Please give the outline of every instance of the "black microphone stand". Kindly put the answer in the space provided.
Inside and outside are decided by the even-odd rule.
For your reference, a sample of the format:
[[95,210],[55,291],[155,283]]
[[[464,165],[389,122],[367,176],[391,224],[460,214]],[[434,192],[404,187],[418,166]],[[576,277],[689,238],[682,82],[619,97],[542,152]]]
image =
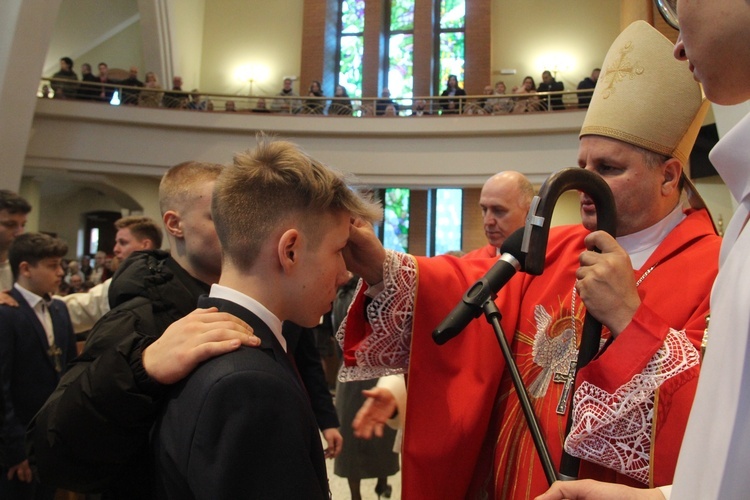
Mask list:
[[[525,262],[525,271],[530,274],[539,275],[543,272],[552,213],[559,196],[564,192],[574,188],[591,196],[596,208],[598,230],[603,230],[614,236],[616,232],[616,209],[614,199],[609,187],[599,175],[580,168],[568,168],[556,172],[547,179],[533,201],[527,218],[522,251],[526,253]],[[580,369],[587,365],[599,352],[602,324],[587,312],[585,316],[575,373],[576,381]],[[563,449],[560,465],[559,479],[564,480],[573,480],[578,478],[580,459],[569,454]],[[566,439],[571,430],[573,410],[572,403],[573,390],[570,392],[568,405],[569,411],[565,434]]]
[[543,436],[530,399],[500,323],[501,315],[493,299],[484,303],[483,309],[487,320],[492,326],[499,344],[517,394],[535,446],[541,462],[547,480],[550,486],[556,479],[555,468],[551,458],[549,450]]

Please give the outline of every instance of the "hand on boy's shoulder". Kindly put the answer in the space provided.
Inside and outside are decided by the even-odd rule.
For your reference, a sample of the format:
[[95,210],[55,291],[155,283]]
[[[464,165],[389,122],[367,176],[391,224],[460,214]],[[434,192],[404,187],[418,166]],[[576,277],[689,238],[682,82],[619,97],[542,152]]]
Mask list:
[[0,304],[9,306],[14,307],[18,307],[19,305],[17,301],[10,295],[10,289],[5,291],[0,291]]
[[203,361],[238,349],[241,345],[256,347],[260,345],[260,339],[253,334],[253,329],[244,321],[229,313],[219,312],[216,307],[205,309],[197,309],[169,326],[160,338],[144,350],[142,362],[147,374],[156,381],[166,385],[178,382],[187,376]]

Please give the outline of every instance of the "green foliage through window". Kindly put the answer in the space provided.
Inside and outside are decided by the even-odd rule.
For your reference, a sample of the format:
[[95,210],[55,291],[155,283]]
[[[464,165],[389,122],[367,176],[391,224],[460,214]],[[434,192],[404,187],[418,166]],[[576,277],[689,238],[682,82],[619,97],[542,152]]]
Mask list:
[[413,97],[413,50],[414,38],[413,34],[394,34],[390,36],[389,55],[388,87],[391,92],[391,95],[401,97]]
[[384,230],[383,243],[385,248],[403,252],[408,252],[409,221],[409,208],[410,190],[405,188],[389,188],[385,190],[384,205]]
[[342,34],[362,34],[364,31],[364,25],[365,17],[364,13],[365,9],[365,4],[364,0],[342,0],[341,5]]
[[439,76],[440,88],[441,92],[447,85],[448,76],[452,74],[457,76],[460,85],[463,89],[464,71],[464,66],[465,62],[464,57],[464,32],[447,32],[440,34],[440,51],[439,55],[440,63],[440,71]]
[[441,30],[448,29],[459,29],[463,30],[465,25],[465,0],[441,0],[440,5],[440,26]]
[[363,77],[362,72],[362,59],[364,48],[364,40],[362,36],[342,36],[340,40],[340,59],[339,84],[345,87],[350,97],[361,97],[361,93]]
[[440,93],[446,86],[448,76],[452,74],[457,76],[460,86],[463,87],[465,58],[465,0],[440,0],[439,38],[438,61],[438,88]]
[[391,4],[390,32],[401,31],[413,31],[414,27],[414,0],[393,0]]

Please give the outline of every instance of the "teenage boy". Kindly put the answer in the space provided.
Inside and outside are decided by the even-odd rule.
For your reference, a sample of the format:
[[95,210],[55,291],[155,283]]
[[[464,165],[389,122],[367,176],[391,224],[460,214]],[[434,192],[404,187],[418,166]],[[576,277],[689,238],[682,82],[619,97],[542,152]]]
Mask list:
[[57,290],[64,274],[60,261],[67,252],[67,245],[61,240],[38,232],[18,235],[9,249],[9,260],[15,283],[9,294],[19,303],[18,308],[0,304],[0,368],[3,382],[2,395],[6,418],[0,432],[0,441],[5,459],[0,476],[0,499],[51,499],[54,495],[54,487],[39,483],[30,469],[24,446],[25,427],[55,388],[68,363],[76,354],[75,336],[65,304],[58,300],[51,300],[50,296]]
[[218,178],[213,192],[212,213],[222,250],[221,279],[199,303],[200,308],[215,307],[247,322],[262,341],[259,348],[243,348],[205,362],[182,382],[172,387],[152,437],[156,460],[157,496],[165,498],[226,499],[245,498],[330,498],[321,442],[308,398],[282,335],[282,321],[288,320],[305,327],[313,327],[330,308],[338,287],[348,280],[343,254],[348,241],[351,218],[375,221],[382,214],[379,206],[356,195],[342,178],[289,143],[261,138],[256,150],[235,156],[235,161]]

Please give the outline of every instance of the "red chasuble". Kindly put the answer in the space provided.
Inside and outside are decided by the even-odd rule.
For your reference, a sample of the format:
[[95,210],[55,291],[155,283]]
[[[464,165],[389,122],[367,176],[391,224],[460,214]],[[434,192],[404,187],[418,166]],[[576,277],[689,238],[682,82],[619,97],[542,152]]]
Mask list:
[[462,256],[462,258],[493,258],[498,257],[497,248],[489,244],[485,246],[471,251]]
[[[634,281],[644,277],[637,288],[642,302],[631,324],[584,369],[575,392],[574,431],[567,441],[568,451],[583,458],[580,476],[646,487],[671,483],[699,372],[699,348],[709,311],[709,295],[717,270],[720,241],[705,211],[688,211],[688,216],[667,236],[640,270],[634,271]],[[532,498],[548,489],[543,471],[494,334],[482,316],[470,324],[462,334],[440,347],[433,342],[431,332],[464,293],[488,268],[486,260],[445,257],[416,258],[416,266],[397,281],[416,283],[413,323],[399,341],[375,342],[398,350],[411,341],[408,376],[408,402],[404,438],[402,483],[404,499],[443,498]],[[496,302],[503,316],[502,324],[532,401],[556,468],[560,462],[568,408],[558,413],[571,361],[575,359],[585,310],[580,299],[572,300],[575,274],[587,231],[579,225],[551,230],[544,273],[540,276],[518,274],[502,289]],[[366,309],[361,290],[346,321],[345,363],[397,365],[404,356],[379,352],[377,356],[361,356],[361,351],[372,345],[380,324],[386,332],[405,315],[394,306],[388,319]]]

